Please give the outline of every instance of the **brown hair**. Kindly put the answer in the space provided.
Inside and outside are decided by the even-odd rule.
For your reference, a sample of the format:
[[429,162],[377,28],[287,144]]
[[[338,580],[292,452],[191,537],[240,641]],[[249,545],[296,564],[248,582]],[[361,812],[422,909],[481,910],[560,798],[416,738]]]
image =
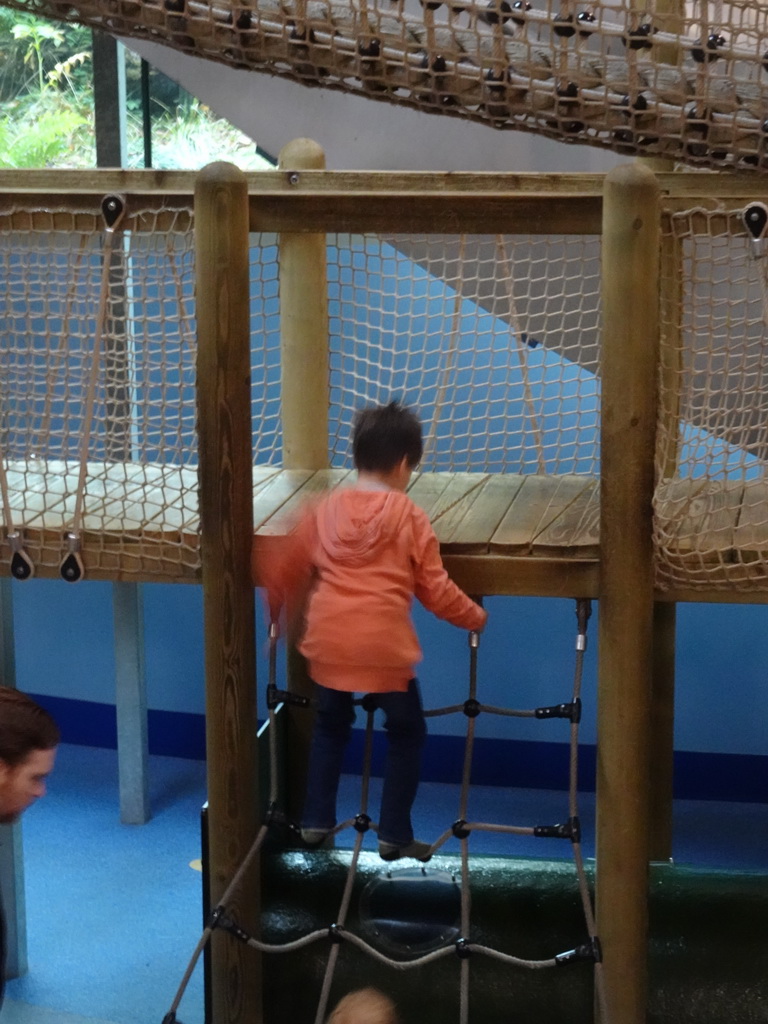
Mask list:
[[60,731],[52,716],[29,696],[19,691],[0,685],[0,760],[13,767],[23,762],[32,751],[53,749],[60,741]]
[[365,988],[350,993],[343,997],[329,1017],[327,1024],[398,1024],[398,1015],[394,1004],[390,998],[375,988]]

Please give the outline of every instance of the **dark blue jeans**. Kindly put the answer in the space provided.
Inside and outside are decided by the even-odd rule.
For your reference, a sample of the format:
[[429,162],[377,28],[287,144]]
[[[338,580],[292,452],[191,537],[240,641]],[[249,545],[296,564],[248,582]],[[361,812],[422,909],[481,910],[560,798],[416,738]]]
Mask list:
[[[418,789],[426,730],[418,682],[412,678],[406,691],[371,694],[377,705],[385,714],[385,728],[388,740],[379,824],[379,840],[398,845],[406,845],[412,841],[411,809]],[[307,790],[302,827],[316,829],[332,829],[336,823],[336,803],[344,751],[350,736],[355,716],[352,693],[335,690],[316,684],[317,712],[310,750]]]

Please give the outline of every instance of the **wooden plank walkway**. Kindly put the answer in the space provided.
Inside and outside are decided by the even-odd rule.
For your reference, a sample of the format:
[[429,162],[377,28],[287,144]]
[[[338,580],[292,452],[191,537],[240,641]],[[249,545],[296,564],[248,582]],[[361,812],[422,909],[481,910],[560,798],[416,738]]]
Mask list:
[[[448,569],[461,585],[475,594],[509,593],[597,596],[599,577],[599,479],[584,475],[550,476],[456,472],[414,473],[408,493],[432,520]],[[88,579],[195,581],[199,579],[199,523],[196,468],[158,465],[89,463],[82,512],[82,553]],[[683,574],[689,564],[722,596],[730,565],[768,561],[768,483],[679,480],[663,484],[656,493],[657,533],[664,539],[664,556]],[[79,470],[76,460],[6,464],[6,478],[13,528],[23,530],[26,548],[40,576],[56,577],[65,547],[64,535],[73,526]],[[317,471],[254,467],[253,512],[257,543],[266,544],[288,531],[303,503],[327,489],[350,482],[354,475],[347,469]],[[0,573],[9,573],[10,555],[7,541],[0,552]],[[751,571],[752,589],[761,590],[760,582]],[[768,595],[768,573],[763,587]]]

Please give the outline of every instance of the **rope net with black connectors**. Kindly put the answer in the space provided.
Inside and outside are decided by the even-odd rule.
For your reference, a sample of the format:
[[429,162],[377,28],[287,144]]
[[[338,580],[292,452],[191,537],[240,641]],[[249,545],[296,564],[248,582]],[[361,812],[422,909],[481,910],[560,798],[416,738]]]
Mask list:
[[417,110],[481,123],[496,129],[526,131],[565,141],[609,149],[624,154],[659,155],[694,166],[765,172],[768,167],[768,43],[763,0],[719,0],[662,5],[652,0],[415,0],[2,0],[3,5],[57,20],[72,21],[118,36],[149,40],[196,57]]
[[[612,1024],[605,998],[600,947],[590,890],[581,849],[581,829],[578,806],[578,734],[581,715],[581,693],[584,656],[587,644],[587,623],[591,613],[591,601],[581,598],[577,603],[578,627],[574,678],[570,699],[560,704],[525,710],[484,705],[477,697],[477,662],[479,634],[469,633],[469,693],[465,703],[425,710],[425,717],[464,713],[467,723],[457,820],[433,841],[430,853],[435,853],[452,837],[459,839],[461,851],[460,936],[420,956],[403,959],[383,953],[347,925],[354,884],[366,832],[379,830],[368,811],[373,743],[375,702],[367,696],[355,701],[367,714],[359,809],[356,815],[337,824],[328,834],[328,839],[349,828],[356,833],[335,920],[286,943],[266,943],[242,929],[226,909],[262,846],[271,826],[287,824],[285,816],[279,810],[277,733],[275,716],[283,700],[305,708],[312,702],[278,689],[275,683],[278,627],[275,621],[269,627],[269,677],[268,694],[270,783],[266,817],[252,846],[209,919],[163,1024],[174,1024],[178,1007],[199,957],[216,927],[224,930],[253,949],[266,954],[291,953],[325,940],[331,942],[314,1023],[321,1024],[325,1019],[341,944],[348,943],[375,961],[399,972],[415,969],[455,954],[460,963],[460,1024],[469,1021],[469,988],[471,956],[483,956],[511,967],[538,970],[582,961],[594,965],[596,996],[603,1024]],[[469,838],[474,831],[570,840],[586,930],[585,941],[573,949],[542,959],[524,959],[472,941]],[[525,826],[467,820],[476,720],[481,713],[546,720],[557,718],[569,722],[570,738],[568,813],[563,823]],[[299,826],[288,821],[289,829],[299,838]]]

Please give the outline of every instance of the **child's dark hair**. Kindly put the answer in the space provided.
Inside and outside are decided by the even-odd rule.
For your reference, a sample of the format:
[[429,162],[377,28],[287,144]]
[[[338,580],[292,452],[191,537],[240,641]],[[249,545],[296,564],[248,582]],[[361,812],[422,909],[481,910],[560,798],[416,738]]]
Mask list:
[[387,405],[367,408],[357,411],[353,426],[353,458],[356,469],[371,472],[386,472],[398,465],[405,456],[409,467],[413,468],[420,462],[423,452],[422,428],[420,420],[414,412],[395,401]]

